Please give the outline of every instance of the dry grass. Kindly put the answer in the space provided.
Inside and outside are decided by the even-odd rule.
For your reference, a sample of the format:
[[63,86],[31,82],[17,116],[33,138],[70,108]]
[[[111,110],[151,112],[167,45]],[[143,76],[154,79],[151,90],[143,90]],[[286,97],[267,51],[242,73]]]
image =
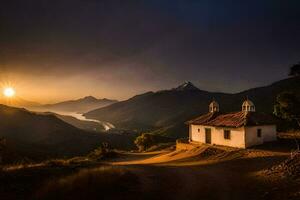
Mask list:
[[167,143],[160,143],[153,146],[147,149],[146,152],[150,152],[162,150],[167,149],[174,150],[175,148],[175,144],[174,142],[171,142]]
[[297,155],[293,158],[289,158],[277,165],[276,165],[269,169],[262,171],[262,174],[278,178],[291,178],[298,179],[300,182],[300,154],[298,155]]
[[289,139],[300,139],[300,132],[298,129],[298,131],[282,132],[278,133],[278,137],[280,138]]
[[129,199],[137,195],[135,191],[137,191],[139,181],[136,175],[126,170],[120,168],[114,167],[98,167],[100,168],[82,170],[72,175],[56,180],[51,181],[44,186],[35,196],[39,199],[101,199],[111,199],[115,197],[122,197],[122,199]]
[[46,167],[68,167],[76,165],[78,165],[82,166],[86,164],[89,164],[95,161],[86,157],[73,157],[75,158],[67,159],[56,159],[46,160],[42,162],[38,163],[18,163],[10,165],[2,166],[2,170],[5,171],[21,170],[22,169]]

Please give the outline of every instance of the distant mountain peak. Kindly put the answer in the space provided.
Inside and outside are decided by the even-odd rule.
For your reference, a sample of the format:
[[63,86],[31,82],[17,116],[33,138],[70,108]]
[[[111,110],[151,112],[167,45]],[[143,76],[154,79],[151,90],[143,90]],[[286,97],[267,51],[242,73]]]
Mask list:
[[84,100],[88,100],[93,101],[98,99],[92,96],[87,96],[82,99]]
[[177,88],[174,89],[178,91],[193,90],[199,90],[194,84],[188,81],[185,82],[177,87]]

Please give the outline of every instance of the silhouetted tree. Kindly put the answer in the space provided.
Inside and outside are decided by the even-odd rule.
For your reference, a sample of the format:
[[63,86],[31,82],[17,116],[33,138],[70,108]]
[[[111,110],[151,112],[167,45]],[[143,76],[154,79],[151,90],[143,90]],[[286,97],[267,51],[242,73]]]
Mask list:
[[[294,93],[287,92],[283,92],[277,96],[275,105],[274,106],[274,113],[277,117],[291,121],[292,120],[296,120],[300,128],[300,101]],[[299,151],[299,144],[296,138],[295,140],[297,144],[297,148]]]
[[105,142],[103,142],[100,146],[92,151],[88,156],[95,159],[101,159],[107,157],[112,153],[112,149],[109,143]]
[[143,134],[137,137],[134,142],[140,151],[143,151],[149,148],[154,145],[155,142],[154,137],[153,135],[147,133],[143,133]]
[[292,66],[291,66],[289,74],[291,76],[299,76],[300,74],[300,62],[296,64]]
[[300,116],[300,101],[294,93],[287,92],[283,92],[277,96],[276,101],[274,108],[274,113],[277,117],[288,120],[296,120],[299,126],[300,126],[300,120],[299,122]]
[[102,149],[102,152],[104,155],[110,152],[111,151],[111,147],[109,143],[105,142],[102,143],[100,148]]

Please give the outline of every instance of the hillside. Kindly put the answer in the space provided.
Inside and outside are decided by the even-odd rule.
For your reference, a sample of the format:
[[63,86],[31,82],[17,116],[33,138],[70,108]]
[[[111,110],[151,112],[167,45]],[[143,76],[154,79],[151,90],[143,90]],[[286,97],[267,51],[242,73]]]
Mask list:
[[98,99],[92,96],[88,96],[80,99],[65,101],[53,104],[49,104],[38,106],[30,109],[42,111],[62,112],[69,112],[82,113],[87,112],[91,110],[101,108],[112,104],[117,102],[117,100],[105,99],[107,98],[102,99]]
[[49,114],[39,114],[28,111],[24,109],[17,108],[0,105],[0,116],[1,120],[0,127],[0,137],[5,138],[8,142],[8,148],[14,147],[14,151],[16,151],[27,156],[33,155],[40,151],[40,155],[44,157],[57,155],[64,156],[74,155],[88,152],[96,146],[101,138],[96,135],[87,133],[76,128],[64,122],[53,115]]
[[154,131],[155,133],[174,137],[186,137],[187,131],[184,122],[192,118],[207,112],[209,102],[214,98],[219,102],[221,111],[227,112],[240,110],[242,102],[247,96],[255,103],[257,111],[262,112],[272,113],[275,100],[277,94],[283,91],[293,91],[298,95],[300,92],[300,77],[296,77],[279,81],[265,87],[255,88],[234,94],[219,93],[204,91],[197,88],[190,82],[184,84],[174,89],[155,92],[150,92],[135,96],[125,101],[119,102],[109,106],[91,111],[84,115],[88,118],[95,119],[112,123],[118,128],[133,129],[141,131]]
[[129,148],[133,146],[132,141],[133,137],[127,136],[102,133],[94,133],[88,132],[78,129],[71,125],[63,121],[52,114],[41,114],[30,112],[25,109],[11,107],[3,105],[0,105],[0,117],[1,121],[0,126],[0,138],[4,138],[7,144],[5,148],[8,162],[13,160],[12,155],[17,159],[22,158],[27,158],[37,160],[41,160],[50,157],[61,157],[79,155],[85,154],[97,147],[103,142],[109,142],[114,148]]

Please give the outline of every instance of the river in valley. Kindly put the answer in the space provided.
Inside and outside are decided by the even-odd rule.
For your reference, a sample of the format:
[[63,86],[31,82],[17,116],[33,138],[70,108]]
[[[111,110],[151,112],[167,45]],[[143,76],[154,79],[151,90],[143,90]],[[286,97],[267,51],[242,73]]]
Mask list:
[[87,121],[94,122],[98,123],[102,125],[105,131],[107,131],[113,128],[114,128],[116,127],[112,124],[108,122],[98,121],[100,120],[90,119],[86,118],[83,114],[74,112],[64,112],[56,111],[54,112],[60,115],[71,116],[79,120],[83,121]]

